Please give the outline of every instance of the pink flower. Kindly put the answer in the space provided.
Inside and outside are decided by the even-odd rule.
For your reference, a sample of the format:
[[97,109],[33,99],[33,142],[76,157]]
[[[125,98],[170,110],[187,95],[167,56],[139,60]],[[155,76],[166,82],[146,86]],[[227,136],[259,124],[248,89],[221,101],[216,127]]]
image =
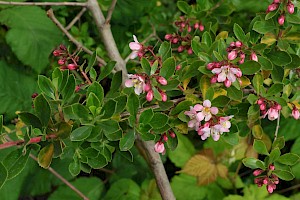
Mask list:
[[135,88],[135,92],[138,96],[139,95],[144,91],[145,86],[145,82],[144,78],[138,75],[134,75],[130,74],[128,75],[129,79],[125,81],[125,86],[128,87],[133,87]]
[[268,115],[268,119],[272,121],[278,118],[279,116],[279,111],[277,109],[270,107],[272,108],[269,108],[267,112],[264,114],[263,118],[267,117],[265,116]]
[[285,21],[285,17],[286,16],[282,15],[278,18],[278,21],[279,25],[283,25]]
[[207,122],[202,126],[200,127],[198,131],[198,135],[200,135],[202,140],[206,140],[210,135],[211,129],[209,128],[210,124]]
[[133,59],[137,57],[138,55],[138,53],[141,49],[142,51],[143,45],[139,43],[136,36],[134,34],[133,36],[134,42],[130,42],[129,45],[129,46],[132,51],[132,53],[130,55],[130,59]]
[[163,142],[159,141],[155,144],[154,149],[154,151],[158,153],[164,153],[165,151],[165,147]]
[[230,116],[222,117],[219,118],[219,123],[220,127],[219,128],[220,132],[228,132],[231,130],[229,130],[231,126],[231,122],[229,121],[232,117],[233,119],[233,115]]
[[244,44],[240,41],[236,41],[235,44],[236,47],[240,47]]
[[219,68],[214,68],[212,71],[212,73],[217,74],[218,78],[217,81],[220,82],[224,82],[227,78],[231,83],[236,81],[236,77],[241,77],[242,73],[240,69],[238,68],[228,66],[230,65],[226,65]]
[[300,112],[299,111],[295,106],[292,111],[292,115],[294,118],[294,119],[298,120],[300,116]]
[[204,31],[204,26],[201,24],[200,23],[199,29],[201,32]]
[[200,110],[202,112],[197,113],[197,117],[196,117],[199,122],[203,120],[204,119],[205,121],[209,121],[211,118],[213,113],[213,115],[216,115],[218,112],[218,108],[216,107],[211,107],[211,102],[209,100],[205,100],[203,103],[202,109],[201,107]]
[[224,81],[224,83],[225,87],[229,88],[230,87],[232,82],[227,79]]
[[234,60],[237,56],[237,51],[236,50],[232,50],[229,54],[228,52],[228,59],[230,60]]
[[294,4],[292,3],[288,3],[287,6],[287,11],[291,14],[295,13],[294,12]]
[[200,122],[196,119],[197,112],[202,110],[203,108],[203,106],[199,104],[196,104],[193,108],[191,105],[190,110],[191,111],[185,111],[184,114],[190,117],[191,120],[188,123],[188,127],[192,128],[195,127],[195,130],[198,131],[199,126]]
[[220,139],[220,135],[223,133],[220,131],[220,125],[216,124],[218,125],[213,126],[211,129],[211,135],[214,141],[218,141]]
[[258,62],[258,58],[256,54],[253,52],[252,52],[250,57],[250,61],[251,60]]

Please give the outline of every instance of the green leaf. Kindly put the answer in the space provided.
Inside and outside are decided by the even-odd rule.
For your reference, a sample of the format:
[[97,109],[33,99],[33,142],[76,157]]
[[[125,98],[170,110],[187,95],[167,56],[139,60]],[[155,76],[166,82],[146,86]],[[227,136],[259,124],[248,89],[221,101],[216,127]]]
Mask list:
[[150,76],[151,71],[151,67],[149,61],[143,57],[142,57],[141,61],[141,65],[145,73]]
[[242,160],[243,164],[247,167],[252,168],[250,169],[255,169],[259,168],[264,170],[266,168],[264,163],[262,161],[255,158],[246,158]]
[[288,165],[294,165],[298,163],[300,158],[297,154],[291,153],[288,153],[281,155],[276,161],[283,164]]
[[88,158],[88,165],[94,169],[98,169],[102,168],[108,164],[108,163],[104,155],[100,154],[95,158]]
[[261,68],[264,70],[271,70],[273,69],[273,65],[271,61],[268,59],[264,57],[260,56],[258,56],[259,63],[261,64]]
[[168,58],[171,57],[171,52],[172,54],[171,47],[170,43],[165,41],[165,42],[162,43],[159,49],[158,54],[162,57],[162,61],[164,61]]
[[171,136],[169,136],[167,142],[166,141],[168,148],[172,151],[173,151],[177,148],[178,144],[178,137],[175,136],[173,139]]
[[269,88],[267,92],[267,96],[272,96],[276,94],[281,93],[283,89],[283,85],[284,84],[276,83],[274,84]]
[[73,131],[72,132],[70,136],[71,141],[82,141],[88,137],[91,133],[93,128],[93,126],[91,126],[85,125],[87,126],[83,126],[78,128]]
[[276,52],[272,52],[267,55],[267,56],[275,65],[282,66],[289,65],[287,64],[291,63],[292,59],[290,55],[287,52],[283,51],[274,51]]
[[110,90],[109,92],[112,93],[116,92],[119,88],[120,89],[122,82],[122,71],[119,71],[115,73],[112,79]]
[[45,95],[46,95],[51,98],[54,99],[55,99],[55,88],[51,81],[46,77],[42,75],[39,75],[38,78],[38,84],[41,91],[45,93]]
[[255,139],[254,142],[253,147],[255,151],[259,154],[265,155],[269,155],[267,148],[265,144],[262,140],[259,140]]
[[119,145],[120,150],[123,151],[127,151],[131,149],[134,144],[135,138],[135,131],[133,129],[129,129],[131,130],[127,131],[120,140]]
[[31,125],[35,128],[37,128],[42,129],[42,125],[41,122],[37,116],[31,113],[27,112],[22,112],[18,114],[20,118],[25,124],[29,126]]
[[174,109],[171,110],[170,115],[176,115],[180,113],[181,111],[185,111],[190,110],[190,106],[192,106],[193,105],[191,101],[184,100],[186,101],[183,101],[178,104],[177,105]]
[[200,88],[203,98],[204,99],[208,99],[207,97],[208,89],[211,88],[211,84],[210,79],[208,76],[204,75],[203,75],[200,80]]
[[54,153],[54,147],[53,143],[50,143],[50,144],[41,149],[38,155],[38,162],[40,166],[46,169],[49,168],[50,164],[51,164]]
[[102,104],[104,97],[104,92],[103,87],[97,82],[95,82],[91,84],[88,89],[88,93],[92,93],[91,92],[95,94],[98,98],[101,104]]
[[178,9],[179,7],[179,11],[180,9],[183,13],[188,14],[191,12],[191,8],[188,3],[187,3],[184,1],[178,1],[177,4]]
[[89,117],[89,110],[83,105],[79,103],[76,103],[71,106],[73,112],[78,119],[83,119],[87,120]]
[[275,141],[274,141],[272,145],[272,149],[278,148],[281,149],[285,146],[285,140],[284,136],[280,136],[282,137],[277,137]]
[[88,107],[94,106],[98,108],[101,105],[99,100],[97,96],[93,93],[91,93],[93,92],[89,93],[87,100],[86,101],[87,108]]
[[300,40],[300,36],[299,32],[289,32],[289,33],[282,37],[282,39],[287,40],[289,43],[294,44],[299,44]]
[[107,121],[102,121],[97,124],[101,127],[101,129],[104,131],[109,134],[112,134],[119,130],[120,130],[120,126],[119,126],[118,122],[117,122],[113,120],[105,120]]
[[48,63],[48,58],[53,49],[58,43],[62,41],[62,34],[52,21],[47,17],[46,12],[42,9],[38,7],[28,7],[17,6],[13,7],[0,11],[0,22],[11,28],[6,35],[6,40],[8,44],[9,44],[13,51],[22,62],[27,65],[32,66],[35,71],[39,73],[47,67]]
[[218,107],[226,107],[230,101],[230,100],[231,99],[226,96],[220,95],[222,96],[219,96],[212,100],[212,102],[211,102],[213,106]]
[[236,37],[239,41],[245,42],[245,34],[243,30],[239,25],[235,23],[233,29],[234,33]]
[[167,124],[168,120],[168,116],[164,114],[160,113],[154,113],[154,115],[149,124],[154,128],[156,129],[164,127]]
[[60,138],[65,139],[69,137],[71,133],[72,127],[73,126],[66,122],[60,122],[57,127],[59,127],[56,129],[58,129],[54,134],[58,136]]
[[105,78],[105,77],[109,75],[115,66],[116,65],[116,61],[111,61],[109,62],[108,62],[106,66],[102,66],[100,69],[101,71],[99,76],[97,80],[99,82]]
[[291,58],[292,58],[292,62],[290,63],[286,66],[285,65],[285,69],[294,69],[299,67],[300,66],[299,62],[300,64],[300,58],[299,56],[294,54],[290,54]]
[[30,151],[27,151],[27,152],[24,156],[21,150],[15,150],[6,156],[2,163],[5,167],[6,168],[8,173],[7,180],[11,179],[15,177],[22,172],[22,171],[25,167],[29,157]]
[[7,169],[6,169],[4,165],[0,162],[0,190],[5,183],[7,179],[8,175]]
[[71,175],[73,176],[77,176],[79,174],[81,169],[80,168],[80,162],[78,161],[74,161],[70,163],[68,168]]
[[146,124],[148,124],[151,120],[153,117],[154,116],[153,109],[149,108],[151,109],[144,110],[141,114],[139,119],[139,123]]
[[232,87],[227,88],[227,95],[230,99],[238,101],[241,101],[243,97],[243,93],[242,91],[235,88],[236,87],[230,86]]
[[239,66],[244,76],[245,75],[250,75],[254,74],[260,70],[261,68],[261,64],[260,66],[259,62],[254,61],[250,60],[251,61],[247,61],[240,65]]
[[114,99],[117,103],[115,111],[115,113],[120,113],[125,109],[127,102],[127,96],[125,95],[121,95],[123,96],[120,96]]
[[256,21],[253,26],[253,30],[261,34],[263,34],[273,31],[275,28],[276,30],[276,27],[273,22],[274,21],[271,20],[267,21]]
[[253,77],[252,82],[253,86],[257,94],[260,94],[260,89],[263,84],[263,80],[264,80],[261,74],[258,73]]
[[[98,178],[94,177],[81,177],[76,179],[76,180],[71,182],[72,185],[86,196],[87,196],[88,199],[93,200],[97,200],[101,199],[101,195],[104,189],[104,185],[102,181]],[[62,185],[56,189],[49,197],[48,200],[82,200],[82,198],[76,193],[66,185]]]
[[139,106],[139,100],[137,96],[135,95],[137,94],[132,93],[128,98],[127,104],[126,106],[128,111],[132,116],[136,117]]
[[86,74],[89,70],[90,72],[90,70],[94,65],[96,61],[97,53],[95,50],[91,56],[90,56],[89,60],[88,65],[85,70],[85,72]]
[[116,199],[123,200],[138,200],[140,197],[140,188],[133,180],[129,179],[120,179],[113,183],[103,199],[104,200],[118,200]]
[[156,60],[152,65],[151,67],[150,74],[151,75],[155,74],[157,70],[158,66],[158,61]]
[[276,160],[277,162],[277,160],[280,156],[281,152],[280,152],[279,148],[275,147],[277,148],[274,148],[271,152],[269,156],[268,163],[268,165],[274,163]]
[[69,75],[68,78],[66,85],[62,91],[63,101],[66,101],[71,98],[72,95],[74,94],[76,86],[75,79],[74,75],[72,74],[73,75]]
[[107,119],[113,116],[115,112],[116,108],[116,102],[114,100],[110,100],[106,102],[103,107],[101,111],[103,115],[102,118],[103,119]]
[[194,61],[191,65],[184,68],[184,72],[183,73],[181,78],[180,76],[180,80],[183,81],[186,79],[193,77],[198,76],[199,72],[200,73],[198,69],[200,65],[201,66],[204,66],[205,62],[197,60],[198,61]]
[[51,109],[49,104],[45,97],[42,95],[38,95],[34,100],[34,107],[35,111],[41,122],[44,127],[46,127],[47,126],[50,119],[51,113]]
[[171,57],[167,59],[163,62],[162,68],[160,70],[160,76],[164,77],[164,78],[168,79],[174,74],[175,70],[175,61],[174,57]]
[[281,83],[284,77],[284,69],[280,66],[274,66],[272,72],[271,70],[271,75],[273,82],[278,83],[276,82]]
[[272,173],[278,176],[278,178],[279,178],[286,181],[290,181],[294,179],[294,175],[289,171],[283,170],[274,170]]

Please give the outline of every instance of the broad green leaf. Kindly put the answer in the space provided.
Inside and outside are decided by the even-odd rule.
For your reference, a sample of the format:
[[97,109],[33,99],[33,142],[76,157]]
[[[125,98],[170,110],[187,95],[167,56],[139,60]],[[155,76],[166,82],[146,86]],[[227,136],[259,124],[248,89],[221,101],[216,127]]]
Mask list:
[[191,10],[191,8],[187,2],[183,1],[178,1],[177,4],[177,6],[179,9],[180,10],[184,13],[187,14],[189,14]]
[[58,136],[60,138],[65,139],[69,137],[71,133],[72,127],[73,126],[66,122],[60,122],[57,127],[57,130],[54,134]]
[[1,189],[3,185],[4,185],[6,181],[8,176],[8,172],[4,165],[0,162],[0,189]]
[[52,82],[55,88],[55,89],[60,91],[60,88],[65,86],[62,86],[63,77],[63,73],[62,72],[59,68],[55,68],[53,72],[52,73]]
[[81,168],[80,170],[80,162],[78,161],[74,161],[70,163],[68,169],[69,171],[72,176],[77,176],[80,172]]
[[240,65],[239,66],[241,70],[244,75],[250,75],[254,74],[260,70],[261,68],[261,64],[260,66],[259,62],[254,61],[250,60],[251,61],[247,61]]
[[254,142],[253,147],[255,151],[259,154],[265,155],[269,155],[267,148],[265,144],[262,140],[259,140],[255,139]]
[[115,73],[112,79],[110,90],[109,92],[112,93],[116,92],[119,88],[120,89],[122,82],[122,71],[119,71]]
[[272,72],[271,70],[271,75],[273,82],[277,83],[281,83],[284,77],[284,69],[280,66],[276,66],[276,64],[273,68]]
[[119,147],[121,151],[127,151],[131,149],[134,144],[135,138],[135,130],[131,129],[125,133],[124,134],[119,143]]
[[103,119],[107,119],[113,116],[115,112],[116,108],[116,101],[112,100],[110,100],[106,102],[103,107],[101,111],[103,115],[102,118]]
[[235,35],[237,39],[243,42],[245,42],[245,34],[243,30],[239,25],[235,23],[233,29]]
[[283,164],[288,165],[294,165],[298,163],[300,158],[297,154],[291,153],[288,153],[281,155],[276,161]]
[[93,93],[97,96],[101,104],[102,104],[104,97],[104,92],[103,88],[98,82],[94,82],[93,84],[89,86],[88,91],[88,93],[92,92]]
[[45,93],[45,95],[46,95],[51,98],[54,99],[55,99],[55,88],[51,81],[46,77],[42,75],[39,75],[38,78],[38,84],[41,91]]
[[117,103],[115,111],[115,113],[120,113],[125,109],[127,102],[127,96],[125,95],[121,95],[123,96],[120,96],[114,99]]
[[291,58],[292,58],[292,62],[290,63],[286,66],[285,65],[285,69],[294,69],[299,67],[300,65],[300,58],[299,56],[294,54],[290,54]]
[[171,57],[171,52],[172,54],[171,47],[170,43],[165,41],[165,42],[162,43],[159,49],[158,54],[162,57],[162,61],[164,61],[168,58]]
[[230,86],[232,87],[227,88],[227,95],[230,99],[238,101],[242,101],[243,96],[243,92],[242,91],[235,88],[236,87]]
[[281,149],[285,146],[285,140],[284,136],[280,136],[282,137],[277,137],[275,141],[274,141],[272,145],[272,149],[278,148]]
[[85,72],[86,74],[89,70],[90,72],[90,70],[94,65],[96,61],[97,53],[95,50],[91,56],[90,56],[89,60],[88,65],[85,70]]
[[34,107],[35,111],[41,122],[44,127],[46,127],[47,126],[50,119],[51,113],[51,109],[49,104],[46,98],[41,94],[42,95],[37,96],[34,100]]
[[54,147],[53,143],[50,143],[50,144],[41,149],[38,155],[38,162],[40,166],[46,169],[49,168],[50,164],[51,164],[54,153]]
[[289,54],[289,53],[282,51],[274,51],[270,53],[267,56],[269,60],[270,60],[276,65],[280,66],[284,66],[290,63],[291,63],[292,59],[290,55]]
[[[254,128],[255,122],[259,119],[260,113],[259,107],[256,103],[255,105],[250,106],[248,110],[247,117],[248,115],[248,118],[247,122],[250,129],[253,127]],[[257,130],[253,128],[252,133],[253,134],[255,138],[261,139],[261,134],[257,135],[253,133],[257,132],[253,130]],[[261,126],[259,129],[260,130],[262,130]],[[258,132],[262,133],[262,131],[260,131]]]
[[273,69],[273,65],[271,61],[268,59],[264,57],[260,56],[258,56],[259,63],[261,64],[261,68],[264,70],[271,70]]
[[119,179],[111,185],[110,189],[107,192],[103,200],[113,200],[111,199],[118,200],[139,200],[140,198],[140,188],[137,183],[130,179]]
[[276,94],[281,93],[283,89],[283,84],[276,83],[274,84],[268,89],[267,94],[268,96],[272,96]]
[[71,135],[70,136],[71,141],[82,141],[88,137],[91,133],[93,128],[93,126],[91,126],[85,125],[87,126],[83,126],[76,129],[72,131]]
[[212,101],[212,105],[216,107],[226,107],[230,101],[230,100],[231,99],[226,96],[220,95],[222,96],[219,96],[213,99]]
[[272,173],[278,176],[278,178],[279,178],[286,181],[290,181],[294,179],[294,175],[289,171],[283,170],[274,170]]
[[268,161],[268,164],[271,164],[275,162],[273,161],[277,161],[277,160],[280,156],[281,153],[279,147],[278,149],[277,147],[273,149],[270,153]]
[[13,151],[9,154],[6,157],[2,162],[5,167],[7,170],[8,174],[7,178],[8,180],[13,178],[20,174],[25,167],[28,160],[28,158],[30,153],[29,149],[24,156],[22,152],[19,148],[19,150],[15,150]]
[[152,127],[156,129],[164,127],[167,124],[168,120],[168,116],[162,113],[154,113],[153,117],[149,123]]
[[42,127],[42,126],[41,122],[37,116],[31,113],[27,112],[22,112],[18,114],[20,118],[25,124],[29,126],[31,125],[35,128],[37,128],[41,129]]
[[174,74],[175,70],[175,61],[174,57],[171,57],[167,59],[163,62],[162,68],[160,70],[160,75],[165,78],[168,79]]
[[263,134],[263,130],[260,124],[257,124],[253,126],[252,129],[252,135],[255,137],[253,138],[262,139],[264,132]]
[[14,6],[1,11],[0,14],[0,22],[11,28],[6,35],[6,40],[8,44],[9,44],[13,51],[22,62],[27,65],[32,66],[35,71],[39,73],[47,67],[48,63],[48,58],[54,47],[62,40],[62,36],[61,32],[55,25],[47,16],[45,11],[41,8],[34,6],[30,7]]
[[141,65],[145,73],[150,76],[151,68],[150,64],[148,60],[146,58],[142,57],[141,61]]
[[200,80],[200,89],[202,93],[203,99],[206,99],[204,100],[208,99],[207,96],[208,89],[211,87],[210,78],[208,76],[204,75],[203,75]]
[[78,119],[85,119],[85,120],[89,118],[89,110],[83,105],[79,103],[76,103],[71,106],[73,112]]
[[110,74],[116,64],[116,61],[111,61],[109,62],[108,62],[106,66],[102,66],[100,69],[100,74],[97,80],[99,82],[104,79],[104,78]]
[[68,78],[66,85],[62,91],[63,100],[67,102],[68,99],[70,99],[70,97],[74,94],[76,86],[75,79],[74,75],[72,74],[73,75],[69,75]]
[[300,40],[300,33],[298,32],[291,32],[287,34],[282,37],[282,39],[286,40],[290,43],[295,44],[299,44]]
[[146,124],[148,124],[150,122],[154,115],[153,111],[150,107],[150,109],[144,110],[141,114],[139,119],[139,123]]
[[274,21],[271,20],[267,21],[256,21],[253,26],[253,30],[261,34],[263,34],[273,31],[276,27],[273,22]]
[[273,44],[277,41],[276,35],[272,33],[266,33],[261,39],[261,44],[265,44],[269,46]]
[[208,46],[209,48],[212,44],[212,39],[210,35],[207,31],[205,31],[202,36],[201,42]]
[[250,169],[255,169],[259,168],[264,170],[266,168],[264,163],[262,161],[255,158],[246,158],[242,160],[243,164],[247,167],[252,168]]
[[120,128],[119,124],[117,124],[119,123],[113,120],[105,120],[107,121],[102,121],[97,124],[101,127],[101,129],[104,131],[108,134],[112,134],[119,130]]
[[261,74],[258,73],[253,77],[252,82],[253,86],[257,94],[260,94],[260,89],[263,84],[263,78]]
[[132,116],[136,117],[139,106],[139,100],[137,96],[135,96],[137,95],[133,93],[129,95],[126,107],[127,107],[127,109]]
[[101,105],[99,100],[97,96],[93,93],[91,93],[93,92],[89,93],[87,100],[86,101],[87,108],[88,107],[94,106],[98,108]]
[[205,62],[203,61],[196,60],[198,61],[194,61],[190,66],[185,67],[184,71],[182,75],[182,77],[180,77],[180,80],[183,81],[189,78],[193,77],[198,76],[199,72],[200,73],[198,69],[199,67],[204,66]]
[[104,155],[100,154],[95,158],[88,158],[88,165],[94,169],[98,169],[102,168],[108,164],[108,163]]
[[180,113],[182,111],[186,111],[190,110],[190,106],[192,106],[193,105],[191,101],[184,100],[186,101],[183,101],[177,104],[177,106],[173,109],[171,110],[170,115],[176,115]]

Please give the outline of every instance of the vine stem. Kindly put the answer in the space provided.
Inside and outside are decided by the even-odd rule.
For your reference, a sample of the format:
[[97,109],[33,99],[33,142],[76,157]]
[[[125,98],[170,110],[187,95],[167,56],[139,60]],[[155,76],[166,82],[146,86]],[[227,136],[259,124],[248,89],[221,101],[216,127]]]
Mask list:
[[85,2],[53,2],[18,2],[4,1],[0,1],[0,5],[7,5],[24,6],[73,6],[86,7],[87,5],[87,3]]
[[[89,198],[87,197],[80,191],[67,180],[57,172],[51,167],[47,168],[47,170],[51,172],[53,175],[59,179],[71,189],[75,192],[84,200],[89,200]],[[30,157],[34,160],[38,162],[38,160],[34,155],[30,154]]]

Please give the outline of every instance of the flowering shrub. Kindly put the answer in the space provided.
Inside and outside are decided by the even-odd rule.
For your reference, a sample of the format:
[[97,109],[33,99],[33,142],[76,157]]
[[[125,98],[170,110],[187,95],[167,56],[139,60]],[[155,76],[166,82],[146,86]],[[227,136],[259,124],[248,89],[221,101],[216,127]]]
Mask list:
[[[157,1],[142,13],[137,12],[142,3],[127,4],[129,0],[117,2],[113,0],[111,5],[93,0],[88,0],[87,4],[76,4],[89,10],[104,42],[99,47],[92,36],[99,34],[96,30],[88,29],[89,23],[75,26],[70,32],[55,17],[52,10],[48,11],[48,15],[74,44],[60,45],[52,52],[53,71],[38,76],[36,92],[30,98],[32,109],[21,109],[14,120],[15,131],[10,130],[9,115],[0,116],[1,148],[7,150],[0,158],[0,188],[10,184],[10,180],[29,171],[26,166],[30,157],[35,159],[41,167],[53,171],[57,164],[69,180],[62,179],[64,183],[72,182],[88,194],[84,176],[95,176],[86,182],[100,191],[90,199],[176,199],[230,199],[247,198],[252,194],[261,194],[263,198],[277,190],[287,188],[299,179],[299,140],[298,134],[300,113],[299,72],[300,55],[299,46],[299,2],[286,0],[262,1],[259,5],[254,1],[197,1],[189,4],[185,1],[176,1],[179,11],[175,11],[173,3],[168,10],[166,1]],[[20,30],[20,26],[7,19],[14,19],[11,13],[36,13],[32,10],[15,7],[0,9],[0,22],[15,31]],[[23,40],[15,36],[13,42],[8,31],[6,38],[17,57],[26,65],[35,66],[36,62],[27,62],[23,54],[16,50],[14,41]],[[48,188],[59,188],[48,198],[62,199],[66,189],[52,182]],[[45,39],[43,30],[37,22],[28,32],[35,30],[41,35],[38,39]],[[118,12],[111,18],[114,9],[134,16],[130,19],[118,16]],[[110,30],[110,20],[116,20],[114,32],[115,39]],[[130,25],[139,16],[138,30]],[[88,199],[79,191],[71,187],[81,198]],[[32,189],[30,195],[41,194]],[[81,184],[72,181],[76,176]],[[294,200],[299,196],[294,189]],[[124,23],[127,29],[119,25]],[[69,34],[77,35],[76,39]]]

